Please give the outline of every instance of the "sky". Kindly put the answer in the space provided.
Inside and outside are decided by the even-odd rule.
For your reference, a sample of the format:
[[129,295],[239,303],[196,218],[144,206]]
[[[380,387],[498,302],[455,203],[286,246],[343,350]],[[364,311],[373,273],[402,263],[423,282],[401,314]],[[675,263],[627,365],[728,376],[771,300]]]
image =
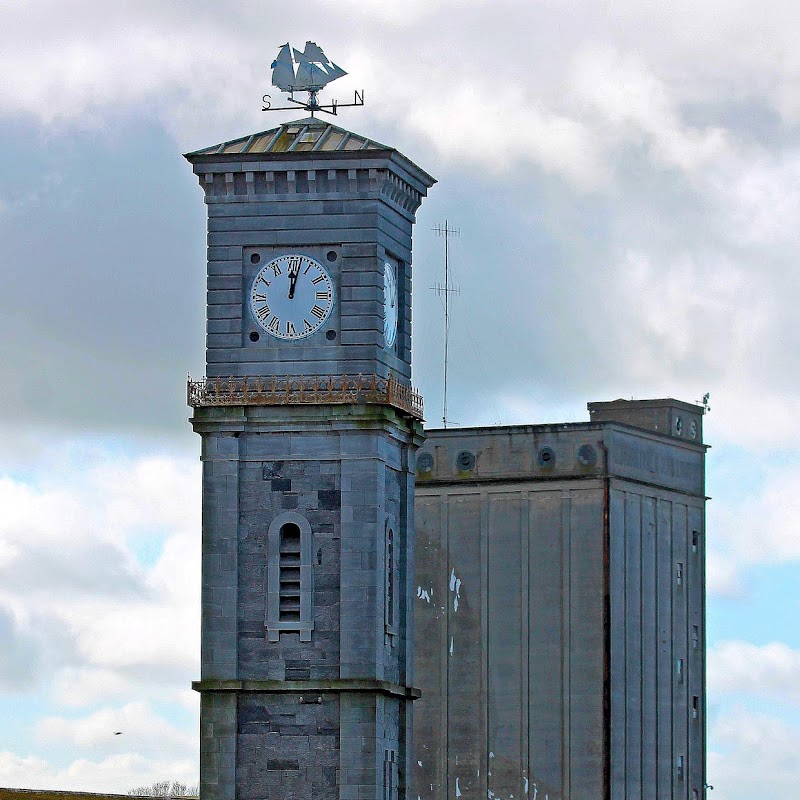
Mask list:
[[462,289],[452,304],[448,409],[454,425],[587,421],[586,401],[670,396],[692,403],[712,394],[704,432],[708,444],[708,776],[715,798],[800,797],[800,415],[798,409],[800,205],[800,5],[789,0],[674,0],[670,4],[623,0],[308,0],[300,4],[259,0],[117,0],[4,0],[0,30],[0,678],[0,786],[119,791],[166,778],[196,784],[198,773],[198,700],[189,683],[199,676],[199,441],[187,423],[185,376],[203,374],[205,209],[201,191],[182,153],[275,126],[294,115],[261,113],[261,96],[270,90],[270,64],[282,43],[314,40],[350,74],[328,88],[342,102],[363,88],[367,106],[340,112],[339,125],[396,147],[439,180],[417,215],[414,252],[414,382],[423,392],[431,425],[442,416],[442,300],[429,288],[443,280],[443,243],[431,229],[446,220],[461,230],[451,247],[452,280]]

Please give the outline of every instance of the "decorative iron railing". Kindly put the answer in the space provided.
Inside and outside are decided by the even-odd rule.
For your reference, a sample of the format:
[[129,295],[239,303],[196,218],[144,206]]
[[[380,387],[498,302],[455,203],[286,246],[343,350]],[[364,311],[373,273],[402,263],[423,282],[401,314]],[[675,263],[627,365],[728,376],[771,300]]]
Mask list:
[[423,419],[423,400],[421,394],[412,387],[402,383],[392,376],[385,378],[374,375],[360,375],[315,376],[291,376],[208,378],[193,380],[189,377],[187,385],[187,402],[190,407],[215,406],[325,404],[373,403],[393,406],[418,419]]

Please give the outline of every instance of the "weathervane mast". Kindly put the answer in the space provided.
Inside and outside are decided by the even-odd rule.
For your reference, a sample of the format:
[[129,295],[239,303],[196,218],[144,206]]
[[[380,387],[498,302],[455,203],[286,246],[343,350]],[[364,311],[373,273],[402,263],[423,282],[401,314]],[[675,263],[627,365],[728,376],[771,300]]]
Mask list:
[[[318,94],[329,83],[348,73],[329,59],[315,42],[307,41],[303,53],[292,47],[288,42],[281,47],[277,57],[272,63],[272,85],[289,94],[288,101],[296,106],[272,107],[270,94],[264,94],[262,111],[291,110],[299,106],[310,112],[312,117],[319,110],[336,116],[339,107],[364,106],[364,91],[355,90],[354,103],[338,103],[334,100],[327,104],[320,104]],[[293,98],[295,92],[307,92],[308,98],[304,101]]]

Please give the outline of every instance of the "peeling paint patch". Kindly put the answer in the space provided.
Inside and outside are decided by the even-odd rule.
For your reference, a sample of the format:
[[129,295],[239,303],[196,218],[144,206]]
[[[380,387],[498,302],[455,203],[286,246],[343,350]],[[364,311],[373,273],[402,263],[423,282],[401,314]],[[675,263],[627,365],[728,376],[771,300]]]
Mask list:
[[431,602],[431,595],[433,595],[433,588],[429,589],[424,589],[420,586],[418,586],[417,591],[417,598],[424,600],[429,603]]
[[529,790],[529,781],[527,777],[525,777],[524,780],[524,791],[526,795],[528,794]]
[[460,778],[456,777],[455,782],[455,786],[456,798],[461,797],[461,792],[459,784],[459,779]]
[[420,760],[417,761],[418,766],[422,767],[423,766],[423,762]]
[[450,655],[452,656],[454,652],[454,639],[452,636],[451,638],[449,650]]
[[495,796],[492,790],[490,789],[488,790],[487,791],[487,796],[488,800],[493,800],[493,799]]
[[453,599],[453,609],[457,612],[460,600],[460,591],[462,583],[461,579],[456,576],[454,568],[452,569],[449,584],[450,591],[455,595]]
[[489,758],[494,758],[495,756],[494,752],[492,751],[490,751],[489,754]]

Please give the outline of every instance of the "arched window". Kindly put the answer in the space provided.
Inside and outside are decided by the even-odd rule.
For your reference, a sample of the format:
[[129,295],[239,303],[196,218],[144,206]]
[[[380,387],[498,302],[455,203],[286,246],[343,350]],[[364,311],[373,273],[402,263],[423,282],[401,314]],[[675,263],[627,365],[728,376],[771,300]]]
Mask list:
[[385,595],[384,599],[385,627],[386,632],[390,634],[396,634],[398,613],[397,604],[397,569],[395,545],[395,534],[390,522],[387,522],[385,531],[384,554],[384,583]]
[[313,627],[313,566],[312,562],[313,540],[310,524],[302,515],[295,512],[285,512],[274,519],[268,530],[267,543],[267,588],[266,621],[269,641],[278,641],[281,632],[299,632],[301,641],[310,641]]

